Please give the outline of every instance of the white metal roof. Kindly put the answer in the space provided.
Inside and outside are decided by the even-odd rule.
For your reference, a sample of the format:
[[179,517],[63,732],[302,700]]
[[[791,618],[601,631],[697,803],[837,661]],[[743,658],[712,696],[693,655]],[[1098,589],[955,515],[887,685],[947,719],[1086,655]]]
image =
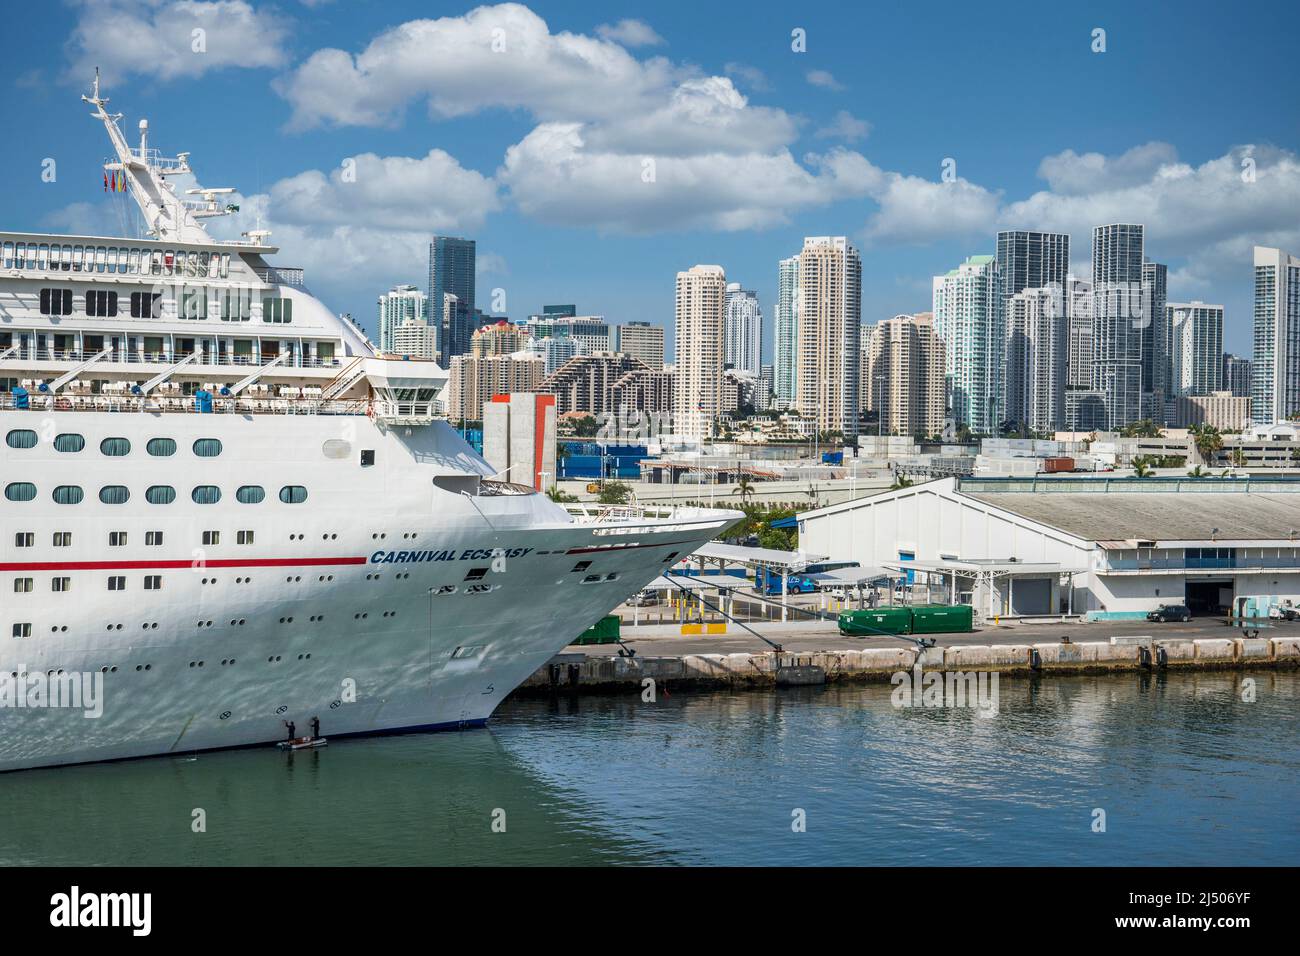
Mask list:
[[864,584],[883,578],[897,579],[903,576],[900,571],[881,567],[845,567],[824,572],[820,572],[807,575],[807,577],[820,585],[841,586],[856,586]]
[[728,545],[711,542],[693,552],[692,556],[735,562],[751,566],[763,565],[781,567],[797,570],[809,565],[827,560],[827,556],[801,552],[790,552],[774,549]]
[[1031,575],[1074,573],[1082,574],[1090,569],[1083,567],[1066,567],[1056,562],[1027,562],[1011,560],[979,560],[936,559],[904,561],[890,563],[887,567],[901,571],[912,570],[969,574],[992,572],[998,574]]
[[683,588],[689,590],[730,590],[753,587],[752,581],[747,578],[741,578],[730,575],[715,575],[695,576],[675,575],[671,578],[661,574],[645,586],[642,590],[674,590]]

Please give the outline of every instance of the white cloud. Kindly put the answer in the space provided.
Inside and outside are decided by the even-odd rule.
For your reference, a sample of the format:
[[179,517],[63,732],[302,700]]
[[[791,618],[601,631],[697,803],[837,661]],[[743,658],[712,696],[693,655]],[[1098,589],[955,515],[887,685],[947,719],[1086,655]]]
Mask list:
[[917,177],[890,172],[883,175],[882,182],[873,189],[871,194],[881,208],[869,221],[865,233],[869,242],[926,243],[945,238],[981,235],[988,236],[998,213],[1000,194],[960,178],[952,182],[936,182]]
[[656,31],[643,21],[635,19],[623,19],[614,25],[602,24],[595,29],[602,38],[630,47],[650,46],[664,44],[664,40]]
[[269,191],[272,212],[278,220],[304,225],[345,224],[372,228],[437,232],[470,232],[481,227],[487,214],[500,209],[496,185],[491,179],[459,165],[455,159],[440,149],[432,149],[424,158],[381,157],[371,153],[350,157],[328,172],[309,170],[275,183]]
[[660,57],[640,62],[617,42],[565,32],[552,34],[544,21],[523,5],[510,3],[476,8],[463,16],[410,21],[382,33],[356,55],[337,49],[320,49],[275,86],[293,107],[292,128],[332,125],[378,126],[394,122],[409,102],[422,99],[434,117],[464,116],[487,108],[524,109],[539,119],[587,119],[625,115],[653,108],[675,81],[686,76]]
[[1118,156],[1108,157],[1092,151],[1081,155],[1069,150],[1044,158],[1038,168],[1038,175],[1047,181],[1053,192],[1065,195],[1083,195],[1103,189],[1113,189],[1125,186],[1139,185],[1150,180],[1161,167],[1176,163],[1177,155],[1174,146],[1155,141],[1133,148]]
[[812,85],[827,89],[834,91],[841,91],[846,88],[828,71],[819,69],[809,71],[806,75],[806,81]]
[[69,75],[83,81],[97,64],[106,80],[132,73],[168,80],[184,77],[198,77],[210,71],[231,67],[272,69],[285,63],[284,44],[288,34],[288,23],[272,10],[258,10],[243,0],[78,0],[79,15],[67,45]]
[[867,137],[871,130],[871,125],[868,121],[858,119],[846,110],[841,110],[836,113],[833,121],[826,126],[818,129],[814,135],[818,138],[830,138],[841,139],[851,142],[859,141]]

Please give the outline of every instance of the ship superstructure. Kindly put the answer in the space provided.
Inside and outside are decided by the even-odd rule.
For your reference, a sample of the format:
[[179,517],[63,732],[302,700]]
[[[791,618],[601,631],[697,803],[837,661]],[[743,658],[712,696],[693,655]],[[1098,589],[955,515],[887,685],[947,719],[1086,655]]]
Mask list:
[[737,512],[690,508],[656,515],[634,509],[573,516],[527,482],[503,482],[436,411],[446,374],[436,363],[378,354],[362,332],[307,292],[300,276],[266,261],[277,251],[259,229],[234,242],[212,240],[200,220],[231,211],[227,190],[194,188],[178,195],[172,178],[192,175],[187,153],[169,160],[150,147],[143,122],[139,147],[128,146],[96,83],[86,100],[109,133],[115,154],[105,165],[106,183],[132,197],[145,220],[147,239],[0,232],[0,720],[0,770],[270,743],[314,725],[328,736],[483,724],[500,700],[566,643],[657,574],[741,517]]

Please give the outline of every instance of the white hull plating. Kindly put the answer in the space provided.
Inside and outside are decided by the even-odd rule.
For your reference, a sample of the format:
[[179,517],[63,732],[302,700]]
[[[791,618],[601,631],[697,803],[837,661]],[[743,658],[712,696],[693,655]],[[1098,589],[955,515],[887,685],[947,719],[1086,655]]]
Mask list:
[[[286,720],[306,734],[314,717],[327,737],[425,727],[454,727],[483,722],[508,693],[599,617],[740,515],[700,509],[665,519],[578,524],[543,495],[468,495],[453,485],[489,470],[447,424],[384,429],[361,417],[12,411],[0,413],[0,433],[35,430],[40,438],[30,449],[0,445],[0,484],[33,483],[31,500],[0,499],[0,671],[14,681],[37,674],[99,674],[103,682],[102,716],[86,717],[84,709],[18,706],[12,695],[0,709],[0,770],[274,743],[287,737]],[[130,453],[109,458],[100,452],[105,438],[127,438]],[[176,454],[155,458],[146,450],[152,438],[174,439]],[[194,441],[216,438],[223,447],[216,457],[195,457]],[[220,488],[218,503],[197,504],[191,490],[200,485]],[[108,485],[129,489],[125,503],[102,503],[99,490]],[[57,451],[56,435],[83,435],[81,452]],[[172,503],[150,504],[146,488],[174,487]],[[285,485],[306,488],[306,501],[287,504],[278,493]],[[81,487],[79,503],[57,502],[54,488]],[[242,504],[237,488],[263,487],[264,501]],[[362,465],[361,451],[374,451],[374,464]]]

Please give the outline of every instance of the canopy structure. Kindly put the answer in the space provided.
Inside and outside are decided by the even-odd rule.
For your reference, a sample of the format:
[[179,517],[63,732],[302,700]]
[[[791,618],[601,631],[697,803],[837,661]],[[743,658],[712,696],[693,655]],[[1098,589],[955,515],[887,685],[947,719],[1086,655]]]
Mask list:
[[782,584],[781,595],[782,621],[789,619],[786,601],[788,593],[788,580],[791,573],[796,573],[811,565],[826,561],[826,556],[802,552],[791,552],[774,549],[728,545],[711,541],[693,553],[688,560],[696,560],[702,572],[706,561],[716,562],[721,569],[730,564],[740,564],[760,574],[766,574],[769,569],[780,573]]
[[864,587],[876,582],[887,581],[895,581],[907,576],[900,571],[879,567],[845,567],[806,575],[820,586],[839,587]]
[[[990,617],[1014,611],[1014,587],[1016,578],[1064,578],[1068,581],[1067,589],[1068,613],[1072,615],[1073,575],[1086,573],[1089,569],[1085,567],[1065,567],[1056,562],[1028,562],[1011,559],[969,559],[941,558],[939,559],[902,561],[889,563],[885,566],[905,576],[915,573],[924,574],[927,584],[936,577],[941,583],[948,582],[950,603],[957,603],[958,592],[957,581],[962,578],[972,581],[974,591],[982,590],[987,596],[987,613]],[[998,579],[1006,579],[1005,611],[995,605],[995,598],[999,591],[995,584]]]

